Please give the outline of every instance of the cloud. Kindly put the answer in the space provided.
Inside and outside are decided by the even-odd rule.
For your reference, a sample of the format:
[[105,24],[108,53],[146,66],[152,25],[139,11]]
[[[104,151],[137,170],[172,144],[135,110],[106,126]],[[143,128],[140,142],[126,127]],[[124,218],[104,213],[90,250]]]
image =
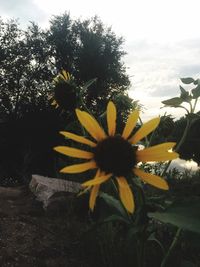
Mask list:
[[40,21],[43,21],[46,16],[46,15],[45,11],[41,9],[31,0],[6,0],[0,0],[0,13],[2,16],[3,17],[8,18],[12,18],[19,19],[20,24],[24,25],[25,26],[30,21],[34,21],[40,23]]
[[144,115],[145,120],[149,119],[154,116],[161,115],[166,112],[177,118],[184,116],[184,110],[177,108],[169,108],[159,109],[162,105],[161,101],[180,95],[179,85],[182,85],[186,89],[191,89],[187,86],[182,84],[180,78],[187,77],[200,78],[200,66],[199,62],[200,58],[200,38],[193,38],[195,39],[178,41],[171,43],[152,42],[146,39],[140,40],[136,40],[133,42],[126,43],[126,50],[128,53],[125,58],[126,65],[128,66],[128,72],[131,78],[132,83],[132,87],[130,91],[130,96],[135,99],[139,100],[146,108]]
[[163,97],[176,96],[179,92],[180,77],[199,77],[200,71],[200,66],[199,62],[200,56],[200,39],[197,39],[189,41],[176,42],[169,44],[164,44],[153,42],[149,42],[145,40],[127,44],[126,46],[128,53],[125,59],[128,66],[128,72],[131,77],[133,86],[132,90],[144,91],[147,96]]
[[200,64],[190,64],[192,65],[188,65],[182,66],[180,68],[180,77],[186,77],[186,76],[188,77],[199,78],[200,74]]
[[194,161],[192,160],[188,161],[180,159],[175,159],[177,160],[173,160],[170,165],[169,169],[171,169],[175,168],[179,170],[180,171],[184,171],[186,169],[192,171],[196,171],[200,169],[198,166],[198,164]]

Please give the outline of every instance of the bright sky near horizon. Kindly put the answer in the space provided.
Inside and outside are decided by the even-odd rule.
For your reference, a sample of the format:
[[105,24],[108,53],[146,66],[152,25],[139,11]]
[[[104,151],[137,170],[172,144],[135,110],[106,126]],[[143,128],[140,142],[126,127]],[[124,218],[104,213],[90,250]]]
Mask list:
[[177,96],[179,92],[180,77],[187,77],[200,78],[200,43],[199,14],[200,0],[126,0],[122,1],[110,0],[87,0],[83,1],[79,0],[68,1],[60,0],[55,1],[43,0],[0,0],[0,15],[4,18],[19,18],[19,22],[24,25],[33,20],[43,27],[48,27],[48,22],[52,15],[63,14],[65,11],[70,13],[71,17],[75,19],[79,17],[83,19],[98,15],[106,26],[111,26],[117,36],[123,36],[125,40],[124,49],[127,53],[124,59],[127,71],[131,78],[132,86],[130,90],[130,96],[145,106],[146,110],[143,116],[145,120],[153,116],[165,113],[167,111],[175,117],[182,114],[182,110],[174,109],[160,109],[162,100]]

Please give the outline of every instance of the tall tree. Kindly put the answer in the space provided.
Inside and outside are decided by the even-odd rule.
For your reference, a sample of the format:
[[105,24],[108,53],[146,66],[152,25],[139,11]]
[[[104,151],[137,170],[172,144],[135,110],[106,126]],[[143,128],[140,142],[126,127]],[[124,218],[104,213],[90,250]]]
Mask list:
[[52,76],[51,71],[52,68],[50,62],[50,58],[48,52],[48,47],[46,42],[44,33],[39,28],[36,24],[32,23],[25,32],[20,29],[18,23],[14,20],[5,23],[1,19],[0,24],[0,85],[1,113],[17,117],[21,117],[23,113],[33,109],[33,107],[38,105],[42,106],[46,103],[47,105],[47,93],[49,89],[49,82]]
[[63,15],[54,17],[50,22],[51,23],[47,41],[51,46],[51,53],[55,60],[55,65],[57,69],[66,69],[72,73],[77,80],[78,84],[82,85],[90,79],[97,78],[97,82],[90,86],[85,97],[88,105],[95,110],[99,108],[102,111],[102,105],[105,106],[108,99],[109,99],[115,94],[126,91],[130,84],[130,83],[122,58],[125,54],[122,48],[123,40],[121,37],[117,37],[110,28],[106,28],[100,20],[96,17],[82,21],[78,20],[73,22],[70,18],[68,13]]

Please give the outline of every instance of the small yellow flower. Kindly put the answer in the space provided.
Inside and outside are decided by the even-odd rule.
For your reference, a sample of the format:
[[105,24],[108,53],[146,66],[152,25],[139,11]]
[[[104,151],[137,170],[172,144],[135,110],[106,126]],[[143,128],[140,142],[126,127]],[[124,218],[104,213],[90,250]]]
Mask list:
[[60,74],[56,77],[53,80],[55,87],[54,86],[54,91],[53,102],[50,104],[57,108],[60,107],[65,110],[67,111],[71,111],[75,109],[77,105],[76,101],[77,101],[76,91],[76,87],[72,80],[72,76],[67,72],[64,70],[62,70]]
[[91,148],[92,152],[82,150],[65,146],[60,146],[53,148],[57,151],[65,155],[86,160],[85,162],[65,167],[59,172],[66,173],[79,173],[94,169],[98,169],[94,178],[83,183],[83,187],[89,188],[91,190],[89,204],[91,210],[93,210],[99,190],[101,184],[111,179],[116,179],[118,186],[120,199],[128,212],[133,213],[135,207],[133,195],[126,178],[126,176],[132,173],[133,174],[140,177],[143,181],[161,189],[168,190],[168,185],[166,181],[159,176],[145,172],[137,167],[138,162],[161,161],[173,160],[179,156],[176,152],[169,152],[175,145],[174,141],[157,145],[142,150],[138,150],[136,143],[152,132],[158,125],[160,121],[160,118],[155,118],[144,124],[141,127],[134,135],[131,134],[136,125],[139,115],[138,110],[133,111],[129,116],[126,124],[121,135],[116,134],[116,119],[117,115],[116,108],[113,102],[109,102],[107,108],[107,117],[108,133],[106,133],[95,119],[87,112],[76,109],[76,113],[79,121],[92,137],[96,141],[92,141],[84,137],[66,131],[60,132],[66,137],[83,144],[87,145]]

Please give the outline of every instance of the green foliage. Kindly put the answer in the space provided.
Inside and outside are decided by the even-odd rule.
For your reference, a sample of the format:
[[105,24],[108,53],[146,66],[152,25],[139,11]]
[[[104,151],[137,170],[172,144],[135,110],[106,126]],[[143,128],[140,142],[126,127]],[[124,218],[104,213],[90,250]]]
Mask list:
[[[180,96],[169,99],[162,102],[165,106],[185,109],[186,113],[185,117],[175,121],[175,126],[172,133],[167,139],[169,141],[175,141],[179,144],[176,146],[176,150],[180,153],[180,157],[184,159],[193,159],[199,163],[200,162],[199,155],[199,131],[198,131],[200,119],[200,114],[196,110],[197,105],[200,95],[200,79],[195,80],[190,77],[185,78],[181,78],[182,83],[189,85],[195,85],[195,87],[192,87],[191,90],[186,90],[180,85]],[[184,136],[183,133],[183,128],[184,129]]]
[[105,222],[109,221],[113,221],[116,220],[120,221],[120,220],[126,223],[130,223],[129,217],[121,202],[120,201],[116,199],[112,196],[108,194],[101,192],[100,197],[103,199],[106,204],[107,208],[110,207],[111,209],[109,213],[113,214],[112,217],[110,217],[106,218]]
[[190,102],[192,98],[189,93],[189,92],[185,90],[181,85],[180,87],[181,93],[180,97],[183,101],[184,102]]
[[149,216],[164,223],[169,223],[181,228],[195,232],[200,233],[200,198],[198,197],[192,197],[194,198],[181,199],[174,201],[172,205],[171,205],[163,212],[159,212],[149,213]]
[[167,106],[176,107],[180,106],[181,103],[182,105],[183,100],[179,97],[175,97],[164,101],[161,102]]
[[182,83],[187,84],[195,83],[194,82],[195,80],[193,78],[189,77],[185,78],[180,78],[182,82]]
[[190,78],[181,78],[182,83],[187,84],[191,84],[198,85],[194,88],[192,88],[190,92],[185,90],[182,86],[178,87],[180,88],[180,97],[175,97],[161,102],[166,106],[178,108],[176,107],[183,107],[181,104],[184,102],[186,102],[190,104],[190,111],[187,112],[189,113],[193,113],[196,106],[196,102],[193,107],[192,109],[191,103],[192,105],[191,100],[193,99],[197,100],[200,95],[200,81],[199,79],[195,80],[194,79],[189,77]]
[[1,63],[0,70],[1,75],[0,80],[1,114],[5,116],[11,114],[16,117],[21,117],[24,113],[33,109],[33,107],[39,105],[40,107],[47,106],[47,85],[50,75],[47,62],[47,51],[48,47],[46,46],[43,34],[35,24],[31,24],[28,28],[26,32],[22,31],[16,21],[12,20],[5,23],[0,20],[0,39],[1,55],[0,59]]
[[193,89],[192,90],[192,94],[194,99],[198,99],[196,98],[200,97],[200,84],[199,84]]

